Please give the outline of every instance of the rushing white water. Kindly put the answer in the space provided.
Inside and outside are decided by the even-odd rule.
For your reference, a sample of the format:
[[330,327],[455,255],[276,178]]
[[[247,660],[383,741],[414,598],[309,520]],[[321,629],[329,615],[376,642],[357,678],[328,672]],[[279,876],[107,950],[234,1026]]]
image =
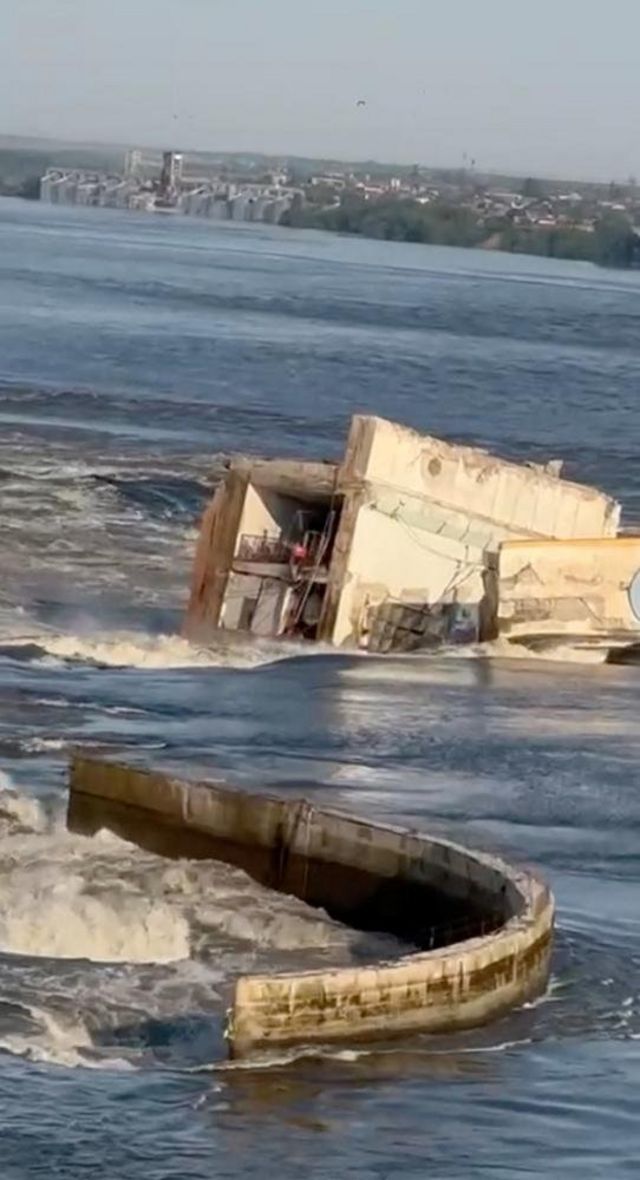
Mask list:
[[5,953],[52,958],[85,959],[101,962],[170,962],[190,957],[189,925],[185,917],[163,899],[161,890],[146,897],[139,887],[130,888],[126,873],[132,855],[126,844],[104,835],[92,842],[65,832],[58,817],[49,818],[37,801],[13,790],[5,780],[0,798],[0,811],[5,823],[5,835],[0,841],[0,950]]
[[[228,667],[233,668],[252,668],[283,661],[294,657],[339,654],[336,649],[327,645],[303,644],[277,639],[261,639],[239,633],[220,634],[208,645],[197,645],[176,634],[152,634],[136,631],[102,631],[97,627],[84,633],[64,633],[44,630],[36,625],[25,627],[23,621],[17,632],[12,618],[13,627],[0,634],[1,645],[8,651],[30,645],[39,651],[38,661],[50,666],[63,662],[87,663],[112,668],[132,668],[151,670]],[[603,665],[607,659],[609,647],[604,641],[599,643],[558,641],[537,649],[504,638],[493,641],[438,649],[436,655],[448,659],[482,659]],[[409,653],[391,653],[390,659],[411,665],[435,654],[431,649]],[[350,651],[350,657],[365,659],[371,658],[363,651]]]
[[209,646],[194,645],[178,634],[151,634],[140,631],[114,630],[101,630],[97,625],[81,633],[54,631],[13,616],[4,633],[0,626],[0,642],[8,652],[30,645],[40,652],[39,660],[84,662],[114,668],[130,667],[153,670],[167,670],[185,668],[230,667],[249,668],[276,662],[301,654],[310,655],[323,649],[312,646],[274,640],[265,640],[233,633],[216,637]]
[[0,1049],[15,1056],[23,1057],[37,1063],[50,1064],[71,1068],[83,1068],[109,1070],[127,1070],[135,1068],[134,1062],[124,1056],[112,1057],[95,1051],[90,1033],[82,1021],[57,1017],[45,1009],[33,1007],[28,1012],[35,1025],[34,1030],[30,1034],[11,1033],[0,1038]]
[[171,861],[142,851],[106,832],[90,839],[66,832],[60,815],[48,816],[40,804],[6,785],[0,793],[0,817],[5,821],[0,843],[0,950],[6,953],[97,962],[170,963],[208,950],[217,937],[259,948],[288,952],[305,948],[346,953],[359,935],[296,899],[276,894],[256,884],[243,871],[212,861]]
[[100,962],[170,962],[189,957],[190,951],[189,928],[186,920],[166,905],[111,888],[104,896],[88,894],[86,876],[70,874],[59,881],[55,871],[41,867],[36,872],[28,859],[16,868],[0,873],[0,887],[5,895],[0,907],[0,950],[16,954],[54,958],[88,959]]
[[[59,798],[44,804],[15,788],[6,775],[0,781],[0,1048],[32,1059],[70,1066],[117,1067],[121,1057],[110,1048],[110,1032],[122,1025],[136,1029],[150,1019],[169,1022],[186,1013],[207,1014],[206,1024],[222,1020],[221,993],[238,973],[256,967],[301,962],[348,963],[358,956],[390,953],[397,945],[385,936],[363,936],[294,898],[278,895],[256,884],[242,871],[211,861],[167,860],[134,847],[104,831],[91,839],[67,832]],[[2,1006],[19,1004],[24,1027],[2,1034]],[[128,1064],[139,1059],[139,1051],[127,1056]]]
[[[225,653],[195,646],[179,636],[150,636],[132,633],[116,633],[111,635],[84,636],[68,635],[40,636],[38,642],[48,654],[63,660],[87,661],[111,667],[133,667],[151,669],[167,669],[187,667],[205,667],[218,666],[226,662]],[[259,653],[247,648],[244,652],[230,653],[228,660],[229,664],[252,665],[262,662]]]

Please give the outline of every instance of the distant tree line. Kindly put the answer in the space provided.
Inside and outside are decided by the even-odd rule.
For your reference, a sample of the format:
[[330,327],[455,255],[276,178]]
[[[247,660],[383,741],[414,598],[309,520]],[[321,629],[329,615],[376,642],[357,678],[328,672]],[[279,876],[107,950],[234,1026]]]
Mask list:
[[32,176],[20,181],[9,179],[4,179],[0,177],[0,196],[6,196],[17,197],[29,200],[40,200],[40,176]]
[[500,232],[499,249],[515,253],[526,253],[552,258],[587,261],[606,267],[629,268],[640,264],[640,239],[626,217],[622,214],[608,213],[597,221],[592,232],[570,227],[522,227],[512,225]]
[[640,240],[625,214],[609,212],[597,221],[592,232],[577,227],[520,225],[507,218],[484,222],[469,208],[436,201],[424,204],[411,199],[385,199],[367,201],[358,196],[348,195],[339,203],[326,209],[296,203],[283,217],[282,224],[294,227],[308,227],[376,239],[429,244],[484,248],[562,259],[589,261],[602,266],[624,268],[640,265]]
[[471,210],[463,207],[441,203],[422,204],[418,201],[393,199],[368,202],[356,196],[348,196],[338,205],[320,210],[313,207],[296,205],[283,217],[283,223],[295,227],[313,227],[351,235],[358,235],[374,239],[445,245],[478,246],[486,234]]

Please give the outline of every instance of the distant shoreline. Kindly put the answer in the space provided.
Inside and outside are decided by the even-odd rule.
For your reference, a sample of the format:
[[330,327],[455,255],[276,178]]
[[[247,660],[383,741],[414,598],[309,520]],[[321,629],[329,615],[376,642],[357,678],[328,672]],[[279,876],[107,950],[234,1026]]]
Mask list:
[[310,228],[345,236],[416,244],[460,247],[570,261],[583,261],[614,269],[632,269],[640,267],[640,237],[626,216],[614,213],[601,217],[589,231],[571,226],[523,225],[509,219],[487,223],[477,219],[469,209],[443,202],[424,205],[414,201],[393,200],[369,202],[354,201],[321,210],[311,208],[293,209],[284,215],[279,224],[292,229]]
[[[288,210],[275,225],[288,230],[311,229],[346,237],[420,245],[436,245],[554,259],[560,261],[581,261],[609,269],[640,269],[640,235],[625,217],[615,214],[603,217],[591,232],[571,227],[542,227],[507,224],[487,227],[468,217],[466,211],[455,205],[442,204],[425,207],[414,202],[397,200],[382,202],[363,202],[321,210],[308,207]],[[0,192],[0,197],[40,204],[39,196],[32,192]],[[241,221],[229,224],[269,224],[265,222]],[[204,221],[208,219],[191,214],[192,221]]]

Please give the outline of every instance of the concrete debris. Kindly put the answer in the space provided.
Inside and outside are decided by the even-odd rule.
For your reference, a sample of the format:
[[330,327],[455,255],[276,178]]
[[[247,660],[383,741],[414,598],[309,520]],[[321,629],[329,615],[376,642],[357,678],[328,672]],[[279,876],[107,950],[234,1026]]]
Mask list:
[[640,595],[630,592],[635,578],[640,582],[640,538],[619,536],[620,505],[599,490],[560,478],[561,462],[515,465],[478,448],[456,446],[377,417],[354,416],[341,463],[238,458],[231,461],[202,521],[184,633],[192,640],[207,643],[218,629],[250,632],[257,636],[294,637],[377,652],[410,651],[442,643],[463,643],[540,634],[640,636]]

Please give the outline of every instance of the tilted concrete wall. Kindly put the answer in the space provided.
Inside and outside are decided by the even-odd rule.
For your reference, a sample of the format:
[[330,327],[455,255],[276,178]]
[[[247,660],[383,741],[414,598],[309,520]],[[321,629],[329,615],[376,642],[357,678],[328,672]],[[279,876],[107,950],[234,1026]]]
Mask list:
[[483,577],[485,551],[496,549],[505,531],[498,528],[470,528],[468,518],[461,528],[461,514],[434,508],[428,501],[369,488],[369,501],[359,509],[352,535],[346,574],[338,602],[332,640],[337,645],[359,645],[366,630],[372,609],[389,599],[417,604],[447,602],[480,603],[484,592]]
[[353,422],[344,463],[338,479],[344,487],[358,478],[381,487],[386,486],[427,497],[437,503],[502,526],[514,536],[577,537],[613,536],[617,532],[620,516],[620,505],[596,489],[558,478],[541,469],[509,462],[476,448],[453,445],[386,420],[372,417],[355,417]]
[[500,633],[514,637],[535,634],[607,635],[640,633],[640,619],[633,609],[630,590],[634,577],[640,577],[640,537],[623,537],[574,541],[523,541],[506,543],[501,547],[499,556],[498,593],[499,597],[498,624]]
[[[458,602],[480,604],[485,591],[482,573],[486,555],[494,555],[503,541],[516,537],[596,537],[616,534],[620,506],[599,491],[560,479],[540,469],[510,463],[473,448],[454,446],[379,418],[354,417],[338,484],[354,510],[343,515],[329,589],[330,637],[338,646],[358,644],[365,629],[368,606],[390,599],[418,603]],[[329,624],[322,637],[329,637]]]
[[248,486],[248,473],[231,471],[217,489],[203,516],[194,560],[189,603],[183,631],[188,639],[196,641],[209,639],[219,624],[227,587],[237,543],[237,538]]
[[486,1022],[543,988],[549,970],[554,912],[554,901],[546,886],[531,875],[513,870],[500,860],[413,832],[372,824],[350,816],[276,798],[245,795],[214,784],[196,784],[95,759],[75,757],[70,775],[69,827],[88,833],[104,826],[157,851],[176,856],[211,856],[245,868],[258,880],[362,925],[364,929],[389,929],[415,939],[446,915],[455,930],[465,914],[475,937],[442,946],[371,967],[239,979],[229,1029],[231,1051],[239,1055],[261,1045],[394,1036],[419,1030],[440,1031]]
[[237,554],[243,535],[260,536],[264,534],[272,539],[279,539],[281,532],[281,527],[268,501],[267,494],[263,495],[250,483],[247,488],[242,512],[238,527],[235,554]]

